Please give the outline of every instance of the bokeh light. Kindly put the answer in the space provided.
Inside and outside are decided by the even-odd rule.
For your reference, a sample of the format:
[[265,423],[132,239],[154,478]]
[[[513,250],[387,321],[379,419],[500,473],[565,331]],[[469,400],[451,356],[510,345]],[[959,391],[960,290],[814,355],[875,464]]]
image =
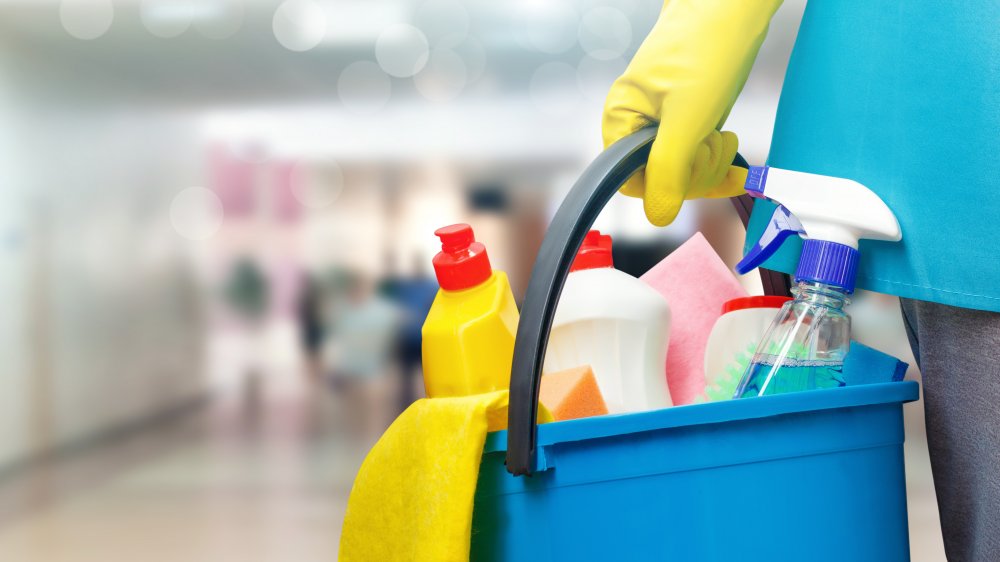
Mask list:
[[484,75],[487,65],[487,54],[485,49],[479,41],[471,37],[466,39],[452,49],[462,60],[466,68],[467,76],[467,84],[471,84],[477,81]]
[[245,14],[243,0],[202,0],[211,11],[211,16],[197,19],[193,22],[197,30],[204,36],[211,39],[220,40],[228,38],[236,34],[243,26]]
[[59,13],[61,23],[66,32],[78,39],[87,40],[95,39],[105,34],[112,24],[114,17],[114,8],[112,0],[62,0],[60,4]]
[[371,61],[357,61],[346,67],[339,76],[337,86],[340,99],[347,109],[357,114],[368,115],[378,112],[389,101],[391,94],[391,81],[379,65]]
[[316,157],[303,159],[296,163],[291,170],[291,188],[294,198],[307,208],[318,209],[329,206],[339,197],[344,188],[344,173],[339,164],[331,158],[323,157]]
[[547,54],[561,54],[571,49],[577,43],[578,29],[580,17],[577,11],[567,4],[559,3],[553,3],[545,6],[545,14],[544,23],[528,20],[522,28],[528,44],[535,49]]
[[654,11],[654,20],[662,5],[662,3],[643,1],[645,0],[602,0],[597,2],[593,2],[593,7],[604,6],[609,6],[614,8],[626,15],[633,16],[638,12],[640,8],[646,5],[650,6]]
[[195,241],[205,240],[213,236],[222,225],[224,216],[222,203],[215,193],[205,187],[189,187],[178,193],[173,199],[170,206],[170,221],[175,231],[184,238]]
[[395,24],[389,26],[382,31],[376,42],[376,59],[383,70],[391,76],[402,78],[414,76],[424,68],[429,58],[429,43],[426,36],[417,28],[408,24]]
[[440,102],[452,100],[458,96],[466,86],[468,79],[468,72],[462,57],[450,49],[435,49],[431,53],[428,63],[424,69],[413,78],[419,92],[428,100]]
[[470,24],[470,17],[463,3],[457,0],[427,0],[416,11],[414,21],[417,27],[423,32],[431,46],[435,48],[454,48],[465,40],[468,35]]
[[609,60],[622,56],[631,45],[632,37],[632,26],[626,15],[616,8],[606,7],[597,7],[586,12],[581,20],[578,32],[579,44],[591,57],[601,60]]
[[577,77],[580,90],[587,99],[594,102],[603,102],[611,85],[617,77],[621,75],[627,66],[627,61],[621,57],[608,60],[599,60],[585,55],[577,66]]
[[140,16],[143,24],[148,31],[157,37],[168,38],[179,36],[191,26],[193,13],[191,4],[187,1],[165,0],[143,0],[140,5]]
[[327,28],[326,14],[322,6],[314,0],[286,0],[275,12],[272,23],[273,34],[281,45],[290,50],[300,52],[315,48],[324,38]]

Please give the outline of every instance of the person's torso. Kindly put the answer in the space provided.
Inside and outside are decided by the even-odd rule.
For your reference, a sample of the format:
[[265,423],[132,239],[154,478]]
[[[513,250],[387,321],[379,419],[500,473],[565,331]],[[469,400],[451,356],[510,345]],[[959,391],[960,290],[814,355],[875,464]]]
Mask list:
[[[994,224],[1000,217],[1000,2],[976,0],[955,4],[936,2],[900,2],[893,0],[813,0],[808,4],[784,82],[768,165],[853,179],[877,192],[897,215],[904,235],[901,243],[862,242],[858,287],[963,307],[1000,311],[1000,256],[994,248],[999,230]],[[787,271],[793,270],[801,243],[792,239],[767,266]],[[760,231],[773,206],[757,205],[750,236]]]

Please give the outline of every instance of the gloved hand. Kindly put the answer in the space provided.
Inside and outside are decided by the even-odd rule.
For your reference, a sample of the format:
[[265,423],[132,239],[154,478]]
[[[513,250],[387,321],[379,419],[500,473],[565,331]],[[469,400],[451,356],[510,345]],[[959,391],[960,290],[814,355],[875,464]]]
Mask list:
[[633,132],[655,123],[660,124],[646,167],[635,174],[622,188],[623,194],[643,198],[647,219],[655,225],[665,226],[674,220],[684,200],[705,197],[728,197],[742,194],[746,170],[731,166],[738,144],[735,133],[719,131],[743,86],[768,28],[769,22],[782,0],[666,0],[657,22],[624,73],[612,86],[605,105],[603,120],[603,138],[606,146]]

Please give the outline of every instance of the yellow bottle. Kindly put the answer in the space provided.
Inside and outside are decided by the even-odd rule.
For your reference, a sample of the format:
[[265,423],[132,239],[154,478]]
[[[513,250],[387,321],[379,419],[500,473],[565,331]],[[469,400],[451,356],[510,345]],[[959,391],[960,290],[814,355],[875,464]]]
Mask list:
[[506,273],[492,270],[484,245],[476,242],[471,227],[465,224],[457,224],[434,231],[442,243],[442,251],[434,257],[433,264],[440,288],[422,328],[422,350],[424,383],[428,397],[463,396],[508,388],[514,341],[519,316]]

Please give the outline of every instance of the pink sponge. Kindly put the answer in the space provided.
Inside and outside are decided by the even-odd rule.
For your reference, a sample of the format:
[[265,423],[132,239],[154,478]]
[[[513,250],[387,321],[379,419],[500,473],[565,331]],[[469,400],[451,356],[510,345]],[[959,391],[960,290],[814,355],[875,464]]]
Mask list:
[[642,280],[662,294],[670,304],[672,321],[666,364],[666,374],[671,396],[675,405],[691,404],[704,390],[704,355],[708,337],[726,301],[748,295],[706,240],[700,231],[642,276]]

